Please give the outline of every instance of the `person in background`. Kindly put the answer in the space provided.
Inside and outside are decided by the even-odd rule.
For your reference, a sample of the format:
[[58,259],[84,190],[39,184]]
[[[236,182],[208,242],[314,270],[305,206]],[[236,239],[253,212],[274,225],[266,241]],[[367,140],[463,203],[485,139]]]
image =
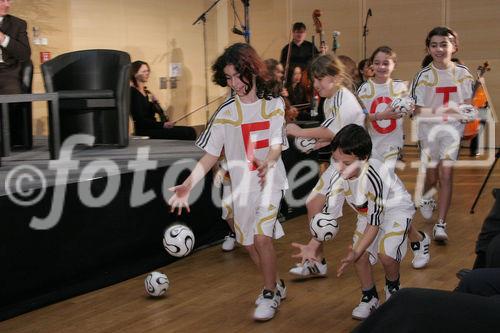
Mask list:
[[359,86],[370,78],[374,76],[374,74],[373,70],[371,66],[371,63],[369,58],[360,61],[358,65],[358,71],[360,79]]
[[[295,22],[292,27],[292,40],[290,46],[290,56],[288,70],[290,72],[297,66],[300,66],[302,68],[307,68],[312,59],[319,54],[319,50],[310,42],[306,40],[306,27],[304,23],[300,22]],[[289,45],[290,44],[286,44],[282,49],[280,58],[280,62],[286,67]],[[284,74],[289,75],[290,73],[286,73]]]
[[0,94],[17,94],[21,93],[21,64],[30,60],[31,51],[27,34],[27,24],[24,20],[8,14],[11,4],[11,0],[0,0]]
[[[175,126],[175,122],[169,121],[158,102],[157,98],[148,90],[146,85],[149,79],[150,71],[149,65],[143,61],[136,61],[132,63],[130,76],[131,84],[131,91],[130,96],[131,100],[130,107],[130,113],[134,122],[134,135],[147,136],[153,139],[165,139],[192,140],[196,140],[196,132],[192,127],[180,126]],[[157,115],[159,119],[155,119]]]

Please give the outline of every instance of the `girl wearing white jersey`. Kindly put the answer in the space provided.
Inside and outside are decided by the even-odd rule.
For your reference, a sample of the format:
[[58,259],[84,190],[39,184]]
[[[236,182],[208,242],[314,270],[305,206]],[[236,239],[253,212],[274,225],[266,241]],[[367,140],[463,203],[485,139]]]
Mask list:
[[[396,65],[397,55],[389,46],[381,46],[376,49],[371,56],[370,60],[374,72],[374,76],[370,78],[361,85],[357,92],[358,97],[362,103],[367,113],[367,129],[373,144],[373,152],[375,156],[383,161],[388,168],[394,171],[396,164],[398,155],[404,144],[403,119],[403,113],[397,112],[390,106],[394,99],[400,97],[404,97],[408,95],[408,89],[406,83],[400,80],[394,80],[390,77]],[[414,256],[412,262],[413,268],[422,268],[426,266],[430,259],[429,248],[430,242],[429,237],[426,233],[417,231],[415,227],[411,227],[409,235]]]
[[[350,77],[346,73],[343,65],[338,58],[332,55],[322,55],[313,60],[311,64],[311,70],[314,80],[314,87],[320,96],[326,98],[324,105],[325,120],[320,127],[303,129],[295,124],[287,124],[287,135],[298,137],[313,138],[317,139],[316,148],[320,148],[329,144],[338,132],[345,126],[349,124],[356,124],[364,127],[365,115],[355,95],[343,85],[348,85],[351,81]],[[320,276],[325,276],[327,272],[327,265],[323,255],[323,248],[319,245],[317,256],[320,260],[319,262],[307,261],[298,264],[289,271],[292,274],[304,278]],[[306,201],[308,220],[321,211],[323,207],[323,201],[315,196],[311,194]],[[316,242],[312,237],[310,242]]]
[[446,231],[446,217],[450,205],[452,192],[452,163],[457,160],[460,142],[463,132],[464,125],[459,121],[462,117],[458,107],[463,104],[470,104],[473,90],[474,79],[467,67],[452,62],[451,57],[458,49],[458,34],[447,27],[436,27],[428,33],[425,44],[428,52],[432,57],[432,63],[420,71],[413,80],[411,93],[416,103],[416,110],[418,125],[418,137],[421,148],[421,161],[427,172],[420,207],[423,218],[430,219],[436,204],[432,196],[432,190],[439,185],[438,204],[439,211],[438,220],[433,229],[433,238],[437,241],[444,241],[448,239]]
[[188,200],[191,189],[213,166],[218,160],[223,148],[232,182],[232,190],[234,225],[237,241],[245,247],[262,275],[264,287],[256,301],[256,306],[253,316],[255,320],[263,321],[273,318],[281,302],[286,296],[286,289],[282,280],[278,279],[276,254],[271,239],[282,237],[284,233],[277,217],[284,190],[288,187],[285,170],[281,157],[282,147],[287,145],[284,129],[284,104],[281,98],[263,99],[267,94],[267,82],[270,78],[265,65],[252,47],[248,44],[238,43],[227,48],[212,66],[214,82],[223,87],[228,86],[235,92],[235,96],[224,102],[218,109],[195,144],[206,152],[183,184],[170,188],[175,193],[169,201],[173,211],[177,208],[180,213],[185,206],[189,212]]
[[315,147],[318,148],[328,145],[340,129],[346,125],[353,123],[364,127],[365,116],[362,109],[353,93],[343,85],[353,82],[346,73],[343,65],[336,56],[330,55],[323,55],[314,59],[311,65],[311,70],[314,80],[314,87],[321,97],[325,97],[324,108],[325,120],[320,127],[304,129],[295,124],[287,124],[286,130],[288,135],[296,137],[314,138],[319,140]]

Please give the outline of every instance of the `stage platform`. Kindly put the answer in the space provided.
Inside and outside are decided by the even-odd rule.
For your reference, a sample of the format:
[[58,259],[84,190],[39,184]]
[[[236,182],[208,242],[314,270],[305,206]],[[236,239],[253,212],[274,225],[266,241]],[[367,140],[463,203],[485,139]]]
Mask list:
[[[195,250],[220,242],[229,231],[227,224],[221,219],[221,210],[213,198],[221,195],[213,186],[211,172],[194,189],[201,188],[199,197],[191,206],[191,213],[173,214],[167,204],[168,187],[178,184],[188,176],[189,170],[204,153],[190,141],[132,139],[126,148],[78,146],[73,150],[62,151],[58,160],[49,160],[48,139],[35,138],[33,149],[28,151],[13,151],[11,155],[1,159],[0,178],[4,185],[0,190],[0,209],[2,216],[0,226],[0,260],[2,267],[0,278],[0,321],[52,303],[120,282],[166,265],[179,259],[167,254],[162,243],[164,230],[175,222],[190,226],[195,236]],[[309,158],[292,147],[281,154],[288,171],[301,161]],[[297,198],[305,198],[317,180],[317,170],[315,176],[290,191]],[[282,220],[305,213],[304,203],[289,208],[284,200],[280,210]],[[180,162],[189,158],[191,164]],[[138,170],[143,167],[142,176]]]
[[[106,159],[111,160],[118,166],[120,173],[124,173],[129,172],[128,163],[136,159],[140,148],[149,148],[148,156],[150,160],[157,161],[157,167],[165,167],[183,158],[198,159],[203,155],[203,151],[196,147],[193,141],[171,140],[157,140],[137,138],[132,137],[128,147],[122,148],[115,148],[111,146],[98,146],[90,147],[83,145],[76,146],[71,155],[72,159],[82,162],[78,169],[69,171],[68,183],[73,183],[78,181],[81,175],[80,170],[88,163],[93,161]],[[56,169],[49,169],[50,158],[49,154],[47,137],[34,137],[33,145],[33,149],[29,150],[25,150],[13,151],[10,156],[2,157],[0,169],[0,180],[3,185],[9,173],[13,168],[29,165],[34,166],[42,172],[47,182],[46,186],[53,186],[55,182]],[[36,189],[42,187],[41,180],[36,178],[31,181],[27,180],[21,183],[23,190]],[[8,184],[11,191],[15,192],[16,190],[14,186],[16,177]],[[4,185],[0,189],[0,196],[6,195],[6,189]]]

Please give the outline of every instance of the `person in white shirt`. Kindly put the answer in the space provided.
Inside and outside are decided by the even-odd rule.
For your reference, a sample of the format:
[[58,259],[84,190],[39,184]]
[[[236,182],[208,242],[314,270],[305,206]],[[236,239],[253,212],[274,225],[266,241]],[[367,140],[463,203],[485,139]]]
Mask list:
[[[383,161],[388,168],[394,171],[399,154],[404,144],[403,118],[405,113],[399,112],[391,106],[393,101],[398,98],[405,98],[408,94],[408,87],[404,81],[391,79],[391,75],[396,65],[397,57],[396,53],[388,46],[380,46],[369,57],[375,75],[361,85],[357,92],[358,97],[362,103],[367,113],[367,129],[373,144],[374,155]],[[412,266],[417,269],[425,267],[430,260],[430,238],[426,233],[419,231],[412,225],[409,232],[409,237],[414,255]]]
[[282,149],[288,147],[284,131],[284,101],[280,98],[266,98],[269,94],[267,82],[270,78],[265,65],[254,49],[248,44],[236,43],[226,49],[217,59],[212,67],[214,82],[223,87],[229,86],[233,90],[235,95],[224,102],[212,117],[205,130],[196,141],[196,145],[207,152],[199,161],[189,177],[182,184],[169,189],[176,193],[168,200],[172,210],[178,209],[179,215],[184,207],[189,211],[189,193],[194,186],[217,162],[223,148],[232,182],[234,226],[237,241],[247,249],[263,278],[264,288],[255,302],[257,306],[253,316],[255,320],[263,321],[273,318],[281,302],[286,296],[286,289],[283,281],[278,278],[277,269],[277,260],[272,240],[284,236],[284,231],[277,218],[281,201],[288,186],[285,170],[281,157]]
[[429,32],[425,42],[428,52],[432,57],[432,62],[426,67],[420,70],[413,81],[411,94],[416,104],[415,114],[417,115],[418,137],[421,148],[421,161],[426,170],[426,177],[420,204],[420,210],[424,218],[430,219],[436,206],[435,201],[432,196],[434,188],[439,184],[438,205],[439,210],[438,220],[433,229],[433,239],[443,242],[449,239],[446,230],[446,216],[451,203],[453,163],[458,157],[460,142],[464,130],[462,106],[471,103],[474,79],[467,67],[453,62],[451,57],[458,49],[458,36],[456,32],[446,27],[436,27]]
[[[380,160],[371,158],[372,144],[370,136],[361,126],[350,124],[341,129],[332,141],[332,164],[323,174],[312,194],[324,203],[322,213],[330,215],[332,219],[336,219],[342,215],[342,205],[345,200],[357,213],[357,223],[352,245],[337,271],[337,276],[341,276],[349,264],[354,264],[361,285],[362,293],[361,303],[351,312],[354,319],[365,319],[379,306],[379,298],[370,266],[380,260],[384,268],[386,283],[384,290],[386,300],[400,289],[400,263],[405,256],[407,245],[407,235],[415,210],[411,196],[393,170],[389,169]],[[318,262],[317,251],[322,243],[314,238],[308,245],[294,244],[300,251],[293,256],[306,261]]]
[[[345,126],[349,124],[356,124],[364,127],[365,115],[356,97],[346,86],[352,84],[350,77],[345,71],[344,67],[340,60],[335,56],[331,55],[322,55],[313,60],[311,66],[311,70],[314,80],[314,87],[320,96],[326,98],[324,105],[325,120],[320,127],[312,128],[301,128],[295,124],[287,124],[286,130],[288,135],[296,137],[311,138],[317,140],[315,147],[317,149],[329,145],[332,140],[339,131]],[[320,258],[319,262],[306,261],[298,264],[289,271],[292,274],[304,278],[321,276],[325,276],[327,272],[327,266],[326,261],[323,257],[323,250],[321,245],[316,256]],[[308,220],[321,211],[323,207],[323,202],[315,197],[311,195],[306,201]],[[323,166],[323,172],[329,166]]]

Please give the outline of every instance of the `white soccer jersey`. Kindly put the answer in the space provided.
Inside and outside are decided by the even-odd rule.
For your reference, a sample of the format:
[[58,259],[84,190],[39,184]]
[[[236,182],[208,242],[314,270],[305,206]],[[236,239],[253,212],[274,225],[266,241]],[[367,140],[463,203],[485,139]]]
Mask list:
[[364,127],[365,114],[363,112],[362,108],[353,93],[344,87],[341,87],[332,98],[327,98],[324,103],[324,108],[325,120],[321,125],[322,127],[326,127],[335,134],[339,132],[343,127],[349,124],[355,124]]
[[366,219],[367,223],[378,226],[387,221],[384,217],[396,214],[408,216],[413,216],[415,208],[410,195],[405,188],[402,182],[393,171],[387,168],[384,163],[376,159],[370,159],[363,167],[358,177],[353,180],[344,180],[332,164],[323,175],[330,178],[328,180],[321,177],[324,185],[328,184],[327,202],[323,210],[338,216],[338,212],[329,212],[332,205],[338,209],[338,203],[343,196],[345,200],[357,213],[359,218]]
[[[240,101],[239,97],[235,96],[225,101],[211,118],[205,130],[196,141],[196,145],[211,155],[220,156],[223,147],[232,183],[233,193],[245,193],[261,190],[255,159],[264,160],[268,154],[270,146],[280,144],[286,149],[288,145],[284,130],[284,101],[280,98],[275,98],[270,100],[260,99],[250,104],[245,104]],[[280,157],[275,167],[270,169],[266,176],[266,189],[279,190],[288,188],[285,169]]]
[[[357,92],[358,98],[360,99],[368,113],[373,114],[384,111],[391,103],[396,98],[405,96],[409,93],[406,83],[400,80],[390,80],[384,84],[377,84],[370,79],[361,85]],[[369,123],[367,129],[372,141],[374,149],[382,155],[390,151],[397,151],[402,148],[404,143],[403,133],[403,118],[396,119],[373,121]]]
[[[436,108],[453,103],[458,104],[462,104],[467,99],[472,98],[474,79],[467,67],[462,65],[453,63],[448,69],[442,70],[438,69],[432,64],[422,69],[416,76],[412,84],[412,89],[411,94],[415,101],[417,106],[436,109]],[[430,133],[432,127],[440,123],[448,123],[458,130],[460,137],[463,132],[464,125],[455,120],[442,120],[438,122],[424,119],[419,119],[419,139],[421,140]]]

